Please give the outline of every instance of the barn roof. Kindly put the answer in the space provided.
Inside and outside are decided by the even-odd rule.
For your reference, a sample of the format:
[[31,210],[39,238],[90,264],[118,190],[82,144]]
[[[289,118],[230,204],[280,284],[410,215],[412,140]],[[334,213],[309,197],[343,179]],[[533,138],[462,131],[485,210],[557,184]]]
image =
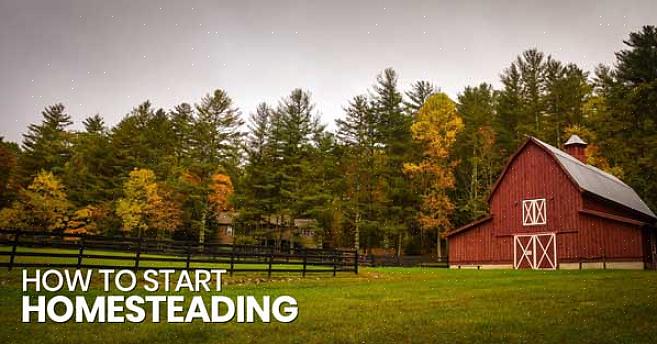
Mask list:
[[553,155],[563,168],[572,178],[575,183],[582,189],[596,195],[629,208],[653,218],[657,217],[632,188],[616,177],[597,168],[583,163],[570,155],[552,146],[533,137],[529,138],[546,149]]
[[571,135],[571,136],[564,145],[567,146],[573,144],[577,144],[586,145],[586,142],[581,139],[578,135]]

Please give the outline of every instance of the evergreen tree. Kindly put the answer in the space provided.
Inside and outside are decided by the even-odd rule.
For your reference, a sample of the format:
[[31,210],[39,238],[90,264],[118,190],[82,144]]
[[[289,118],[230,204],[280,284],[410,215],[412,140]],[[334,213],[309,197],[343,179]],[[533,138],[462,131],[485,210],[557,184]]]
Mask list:
[[422,106],[426,100],[438,90],[433,84],[428,81],[417,81],[411,86],[411,90],[405,93],[409,100],[403,102],[406,108],[406,112],[412,115],[416,113]]
[[116,176],[119,172],[115,167],[114,151],[110,141],[109,133],[101,116],[97,114],[86,119],[83,123],[85,130],[74,135],[71,150],[71,157],[64,167],[64,180],[68,190],[71,201],[78,206],[106,202],[118,196],[117,190],[118,186]]
[[496,110],[497,96],[491,85],[484,83],[476,87],[466,87],[462,94],[458,97],[457,111],[462,117],[465,126],[458,136],[454,148],[454,152],[459,158],[460,162],[455,172],[456,182],[455,195],[456,209],[454,223],[459,224],[464,224],[481,215],[487,211],[487,201],[488,192],[500,171],[502,163],[499,152],[496,151],[496,133],[494,127],[496,120]]
[[20,149],[17,144],[10,142],[4,141],[4,138],[0,136],[0,209],[11,204],[11,202],[15,197],[15,187],[13,187],[11,179],[16,172],[16,167],[20,152]]
[[411,191],[409,182],[402,169],[404,163],[412,160],[413,149],[410,128],[412,121],[412,116],[402,111],[402,96],[397,87],[398,78],[396,72],[389,67],[377,77],[377,82],[374,86],[373,108],[377,117],[379,141],[382,145],[385,161],[382,175],[385,182],[385,209],[381,217],[383,232],[381,238],[383,247],[389,247],[392,240],[397,239],[397,253],[400,254],[400,247],[404,234],[409,230],[409,226],[415,218],[415,196]]
[[71,134],[67,131],[67,127],[72,124],[70,116],[66,114],[64,105],[60,104],[56,104],[46,108],[42,113],[43,119],[40,124],[31,124],[28,128],[28,133],[23,135],[22,153],[19,160],[18,167],[18,182],[22,185],[27,185],[37,174],[41,170],[51,171],[56,175],[61,175],[65,164],[69,159],[71,155]]
[[194,229],[198,234],[199,243],[204,243],[211,207],[209,196],[211,191],[210,187],[213,175],[217,173],[224,173],[235,176],[237,167],[234,162],[239,149],[234,143],[244,134],[239,130],[243,123],[240,117],[239,109],[234,106],[232,100],[224,90],[215,90],[212,94],[206,95],[196,107],[196,113],[191,130],[189,154],[189,160],[183,177],[190,200],[191,210],[197,216],[193,216]]
[[355,96],[345,109],[346,115],[344,120],[340,119],[335,120],[338,128],[337,135],[341,143],[346,146],[343,162],[343,168],[347,182],[347,199],[346,208],[348,212],[347,218],[353,228],[354,234],[353,244],[356,249],[360,248],[361,229],[370,243],[378,224],[378,219],[382,205],[376,201],[375,191],[379,182],[379,174],[380,164],[377,160],[378,150],[378,124],[376,114],[373,110],[366,96]]
[[626,48],[616,53],[617,60],[614,68],[600,67],[596,72],[596,95],[604,100],[604,106],[600,106],[591,114],[590,125],[597,134],[602,153],[608,157],[611,164],[622,168],[628,182],[646,202],[653,209],[657,207],[657,151],[657,90],[657,62],[655,62],[657,53],[657,28],[653,26],[644,26],[641,31],[631,33],[629,39],[624,41]]

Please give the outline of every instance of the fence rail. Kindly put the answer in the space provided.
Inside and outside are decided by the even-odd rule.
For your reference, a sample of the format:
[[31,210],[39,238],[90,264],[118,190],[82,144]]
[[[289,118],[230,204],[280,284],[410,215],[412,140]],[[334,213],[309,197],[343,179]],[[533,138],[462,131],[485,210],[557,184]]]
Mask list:
[[437,258],[439,257],[425,255],[421,256],[408,256],[386,255],[359,255],[360,265],[373,266],[387,266],[410,267],[415,266],[444,268],[448,267],[448,261],[447,257]]
[[[155,240],[140,238],[115,237],[91,235],[9,230],[0,230],[0,251],[0,256],[9,257],[8,260],[0,262],[0,267],[6,267],[10,270],[15,267],[99,268],[112,269],[127,268],[136,270],[141,269],[199,269],[223,267],[232,275],[236,272],[267,272],[269,277],[275,272],[299,272],[304,276],[308,273],[330,272],[334,276],[339,272],[347,272],[358,273],[359,253],[353,250],[338,250],[297,248],[289,249],[284,252],[277,252],[272,246],[239,245],[210,242],[202,243],[186,241]],[[54,248],[63,252],[52,252]]]

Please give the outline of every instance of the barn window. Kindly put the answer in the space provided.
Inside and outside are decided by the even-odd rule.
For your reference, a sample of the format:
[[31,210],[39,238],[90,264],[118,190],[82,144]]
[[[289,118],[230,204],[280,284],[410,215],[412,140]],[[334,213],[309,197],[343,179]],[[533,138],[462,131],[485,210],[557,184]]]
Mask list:
[[546,199],[532,199],[530,200],[523,200],[523,226],[542,225],[546,224]]

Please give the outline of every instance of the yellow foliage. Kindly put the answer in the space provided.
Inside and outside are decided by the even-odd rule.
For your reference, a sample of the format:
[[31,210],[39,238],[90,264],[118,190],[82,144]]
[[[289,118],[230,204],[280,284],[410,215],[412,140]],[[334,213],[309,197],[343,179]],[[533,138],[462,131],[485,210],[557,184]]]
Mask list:
[[162,190],[156,181],[154,172],[148,169],[136,169],[130,172],[129,177],[124,184],[124,197],[118,200],[116,207],[116,213],[122,218],[124,231],[137,231],[142,233],[150,229],[157,232],[161,230],[166,231],[171,231],[178,227],[181,223],[181,219],[182,211],[178,205],[169,199],[169,195]]
[[456,140],[457,135],[463,128],[463,122],[456,109],[455,103],[444,93],[437,93],[428,98],[416,116],[415,121],[411,127],[411,132],[414,140],[422,145],[423,153],[423,159],[418,163],[404,163],[404,172],[410,176],[421,186],[417,189],[423,190],[421,211],[418,219],[423,228],[428,229],[447,230],[450,226],[449,218],[455,208],[447,194],[447,190],[454,188],[455,182],[453,171],[458,162],[450,160],[450,152]]
[[19,194],[19,201],[13,203],[12,208],[3,210],[0,214],[0,225],[6,228],[17,228],[31,230],[43,230],[52,231],[65,229],[68,218],[68,213],[72,205],[67,199],[66,193],[62,184],[50,171],[41,171],[37,175],[27,189],[21,190]]
[[234,192],[233,185],[231,180],[229,176],[223,174],[217,173],[211,177],[210,189],[210,193],[208,196],[208,200],[212,205],[212,206],[217,213],[224,211],[227,211],[233,209],[230,203],[230,199]]
[[71,219],[67,224],[67,228],[64,233],[79,234],[96,234],[100,231],[95,220],[98,215],[99,209],[94,206],[88,205],[74,212]]

